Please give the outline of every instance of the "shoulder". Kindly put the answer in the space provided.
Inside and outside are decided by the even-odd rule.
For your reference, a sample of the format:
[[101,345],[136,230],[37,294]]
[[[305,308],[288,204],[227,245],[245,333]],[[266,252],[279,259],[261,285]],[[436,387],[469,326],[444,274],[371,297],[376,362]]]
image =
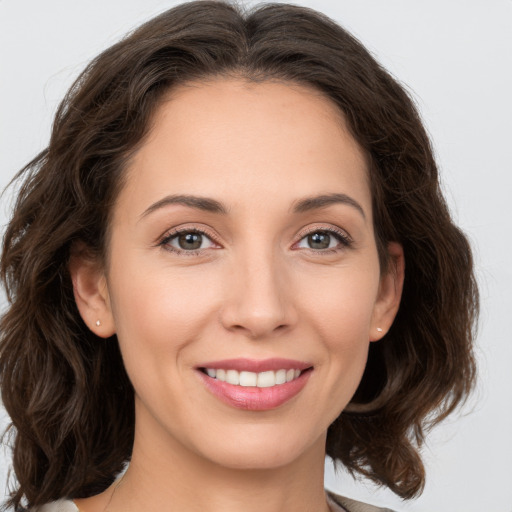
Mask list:
[[31,508],[26,512],[79,512],[79,510],[75,504],[70,500],[59,500],[47,504]]
[[327,494],[329,501],[341,507],[343,511],[350,512],[393,512],[391,509],[378,507],[373,505],[368,504],[338,495],[331,492],[327,490]]

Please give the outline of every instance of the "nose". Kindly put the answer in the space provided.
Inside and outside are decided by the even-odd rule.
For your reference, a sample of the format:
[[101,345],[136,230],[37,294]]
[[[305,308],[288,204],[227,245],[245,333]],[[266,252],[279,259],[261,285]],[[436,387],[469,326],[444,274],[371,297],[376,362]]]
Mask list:
[[231,268],[226,288],[226,299],[221,310],[221,323],[228,331],[239,332],[252,339],[261,339],[272,336],[291,328],[296,322],[298,317],[293,299],[293,292],[283,264],[279,265],[276,257],[269,250],[269,254],[251,255],[240,256],[239,262],[234,263]]

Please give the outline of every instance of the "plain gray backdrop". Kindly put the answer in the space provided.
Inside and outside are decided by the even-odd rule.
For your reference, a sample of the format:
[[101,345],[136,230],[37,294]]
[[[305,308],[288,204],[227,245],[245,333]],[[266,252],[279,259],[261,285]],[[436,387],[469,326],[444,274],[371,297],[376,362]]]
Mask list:
[[[409,87],[432,137],[441,170],[443,186],[454,216],[470,238],[474,248],[482,301],[482,310],[477,350],[480,374],[477,392],[462,412],[454,416],[432,432],[424,449],[428,478],[424,495],[415,501],[403,502],[390,493],[364,482],[356,482],[343,472],[336,474],[327,460],[326,486],[343,494],[401,511],[432,512],[512,512],[512,335],[512,209],[509,202],[512,192],[512,0],[329,0],[317,1],[303,0],[294,2],[323,11],[357,36],[394,75]],[[180,2],[156,0],[0,0],[0,186],[3,190],[14,173],[46,146],[53,115],[67,88],[90,59],[141,22]],[[0,449],[0,500],[4,494],[4,483],[9,463],[9,451]],[[0,222],[3,231],[12,203],[12,193],[1,197]],[[7,425],[7,418],[0,408],[0,427]],[[0,307],[5,308],[5,299],[0,293]]]

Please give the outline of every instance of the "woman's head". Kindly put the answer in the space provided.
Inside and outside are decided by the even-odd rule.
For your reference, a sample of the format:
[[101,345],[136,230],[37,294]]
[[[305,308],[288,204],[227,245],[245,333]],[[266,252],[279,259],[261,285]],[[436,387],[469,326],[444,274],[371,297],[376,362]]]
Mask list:
[[[115,338],[102,341],[120,328],[106,318],[87,317],[87,308],[76,309],[70,270],[76,262],[90,261],[91,275],[107,276],[122,269],[114,241],[119,239],[118,212],[131,212],[123,198],[142,199],[137,193],[137,171],[145,179],[140,155],[156,154],[155,143],[165,124],[176,131],[176,148],[183,149],[176,105],[195,101],[204,106],[236,105],[237,98],[247,106],[247,118],[235,109],[241,122],[251,121],[272,98],[287,99],[290,116],[304,140],[312,141],[314,119],[322,118],[340,140],[347,143],[360,171],[358,185],[367,192],[360,201],[370,226],[376,278],[365,276],[377,299],[383,276],[397,276],[403,246],[406,267],[403,297],[395,322],[381,327],[368,316],[365,325],[379,338],[375,328],[384,328],[385,339],[371,345],[365,372],[349,406],[328,429],[327,453],[350,468],[368,475],[406,497],[415,494],[423,485],[423,470],[414,444],[420,440],[427,416],[432,423],[449,411],[467,394],[474,374],[470,345],[476,302],[470,252],[465,239],[452,224],[440,191],[430,145],[415,109],[404,91],[351,36],[325,17],[304,8],[270,4],[245,15],[225,3],[193,1],[162,14],[95,59],[73,87],[58,111],[49,147],[24,170],[25,181],[5,237],[1,268],[12,305],[2,321],[1,369],[4,402],[18,431],[13,462],[21,485],[16,501],[24,493],[32,504],[59,497],[84,495],[106,487],[131,452],[134,425],[133,394]],[[243,193],[256,152],[248,140],[248,163],[238,184],[217,181],[216,185],[236,208],[235,191]],[[297,160],[296,175],[284,165],[290,184],[282,195],[270,190],[281,211],[289,194],[303,195],[304,176]],[[201,143],[208,140],[214,149],[230,151],[230,142],[213,129],[197,133]],[[297,309],[283,309],[281,325],[297,325]],[[168,177],[163,194],[194,194],[194,190],[171,191],[176,175]],[[363,372],[368,342],[357,355],[359,372]],[[254,185],[269,182],[269,168],[264,166]],[[240,325],[227,307],[223,325]],[[200,193],[209,182],[205,159]],[[283,189],[283,175],[276,164],[276,185]],[[262,163],[268,164],[269,147],[260,148]],[[286,109],[275,103],[277,117],[284,120]],[[312,143],[328,144],[329,131]],[[174,153],[161,145],[171,167]],[[231,151],[240,160],[240,139]],[[193,264],[174,276],[181,281]],[[342,206],[357,218],[356,207]],[[262,288],[273,281],[266,275]],[[130,297],[121,290],[113,296]],[[212,169],[222,169],[214,159]]]
[[[177,87],[156,110],[150,132],[124,170],[124,182],[112,211],[106,268],[100,269],[85,256],[73,253],[70,266],[79,311],[91,330],[104,337],[117,336],[125,366],[136,393],[136,453],[162,452],[162,430],[169,443],[168,461],[182,447],[219,466],[252,469],[284,467],[314,451],[323,455],[326,431],[356,391],[365,367],[370,340],[376,341],[389,329],[398,308],[403,275],[402,251],[396,242],[388,245],[393,271],[381,273],[372,220],[372,203],[365,155],[346,129],[334,104],[312,89],[282,82],[247,83],[243,80],[219,79]],[[303,372],[280,383],[288,372]]]

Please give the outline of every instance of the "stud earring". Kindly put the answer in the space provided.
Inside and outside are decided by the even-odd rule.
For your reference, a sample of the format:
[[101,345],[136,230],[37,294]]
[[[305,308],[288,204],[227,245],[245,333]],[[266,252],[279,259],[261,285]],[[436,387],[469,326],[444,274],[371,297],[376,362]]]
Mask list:
[[96,321],[96,326],[99,326],[97,327],[101,326],[101,321],[99,320]]
[[376,328],[376,329],[379,333],[383,332],[383,329],[379,327]]

